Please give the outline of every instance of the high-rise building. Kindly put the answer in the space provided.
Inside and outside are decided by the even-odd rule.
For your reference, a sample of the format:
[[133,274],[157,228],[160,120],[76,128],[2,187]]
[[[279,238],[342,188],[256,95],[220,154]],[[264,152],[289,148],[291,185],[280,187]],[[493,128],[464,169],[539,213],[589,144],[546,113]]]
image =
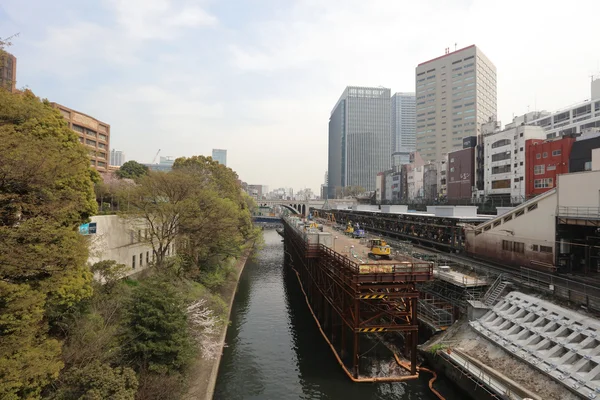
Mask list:
[[391,98],[391,122],[392,146],[393,152],[410,153],[416,151],[416,101],[415,93],[404,93],[400,92],[394,94]]
[[390,103],[390,89],[379,87],[361,87],[349,86],[344,91],[332,111],[329,122],[328,188],[329,198],[335,198],[336,188],[350,186],[360,186],[369,191],[375,190],[375,178],[379,172],[389,169],[391,164]]
[[4,88],[12,92],[16,92],[16,68],[17,62],[16,57],[9,53],[0,50],[0,87]]
[[94,118],[56,103],[50,103],[53,107],[58,109],[67,122],[69,128],[78,134],[80,142],[85,145],[89,150],[91,165],[101,172],[108,172],[109,155],[110,125],[100,121]]
[[469,136],[480,136],[480,128],[481,124],[496,116],[496,69],[492,62],[474,45],[450,53],[448,48],[443,56],[421,63],[416,68],[416,148],[425,161],[438,161],[445,155],[454,150],[462,148],[462,138]]
[[126,160],[125,159],[125,154],[123,151],[112,149],[110,153],[110,165],[115,166],[122,166]]
[[222,165],[226,166],[227,164],[227,150],[223,149],[213,149],[212,152],[212,159]]

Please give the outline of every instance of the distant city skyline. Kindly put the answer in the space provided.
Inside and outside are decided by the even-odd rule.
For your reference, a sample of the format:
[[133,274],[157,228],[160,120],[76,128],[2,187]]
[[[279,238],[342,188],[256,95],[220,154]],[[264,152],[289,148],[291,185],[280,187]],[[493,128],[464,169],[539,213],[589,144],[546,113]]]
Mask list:
[[[394,91],[415,92],[415,67],[421,62],[444,55],[444,48],[455,50],[475,43],[496,66],[498,95],[497,108],[498,119],[507,122],[531,110],[559,110],[589,98],[589,76],[600,73],[600,55],[591,49],[596,48],[596,15],[600,14],[600,3],[592,0],[580,0],[575,7],[550,7],[543,1],[467,2],[309,2],[297,0],[275,3],[270,1],[232,6],[232,2],[189,2],[182,0],[143,3],[143,7],[133,7],[123,0],[91,3],[60,0],[50,3],[39,0],[31,0],[25,8],[20,0],[3,0],[0,5],[1,37],[21,32],[8,50],[18,58],[17,88],[29,87],[36,95],[81,111],[111,124],[111,146],[126,152],[128,159],[149,163],[160,147],[164,153],[185,156],[208,154],[217,146],[228,149],[228,164],[245,182],[261,182],[272,187],[309,187],[317,194],[323,181],[323,171],[328,169],[328,137],[326,121],[341,92],[348,84],[390,88]],[[516,30],[490,26],[490,20],[513,21],[515,9],[528,20]],[[415,42],[403,38],[422,27],[422,18],[405,18],[409,15],[428,15],[428,31]],[[568,52],[556,52],[562,45]]]

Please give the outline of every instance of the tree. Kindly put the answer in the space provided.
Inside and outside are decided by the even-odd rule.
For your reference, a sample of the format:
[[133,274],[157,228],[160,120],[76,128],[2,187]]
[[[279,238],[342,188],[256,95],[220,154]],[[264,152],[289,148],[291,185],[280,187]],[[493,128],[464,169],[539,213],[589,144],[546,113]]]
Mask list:
[[128,202],[127,210],[122,214],[129,219],[132,224],[146,224],[148,231],[148,242],[152,245],[157,267],[164,267],[166,256],[179,233],[179,227],[182,221],[189,215],[189,211],[193,206],[194,193],[196,189],[195,182],[190,176],[176,171],[170,172],[152,172],[141,178],[138,185],[124,190],[120,194],[124,202]]
[[148,174],[149,170],[148,167],[133,160],[131,160],[126,162],[116,171],[116,175],[121,179],[132,179],[136,180]]
[[64,399],[97,400],[111,399],[118,400],[134,400],[138,386],[138,382],[135,373],[131,368],[118,367],[112,368],[109,364],[104,364],[98,361],[93,362],[81,368],[73,368],[67,371],[62,378],[61,386],[57,392],[51,396],[51,399],[61,400]]
[[127,320],[125,326],[126,330],[122,339],[122,345],[124,354],[136,371],[148,371],[161,374],[172,372],[182,371],[188,364],[193,354],[192,342],[188,330],[188,324],[185,305],[182,298],[177,293],[174,286],[157,278],[148,280],[134,290],[133,297],[127,307]]
[[29,90],[20,95],[0,90],[0,198],[0,356],[0,398],[38,398],[42,388],[55,377],[62,366],[60,359],[60,343],[48,337],[49,322],[51,327],[62,310],[72,307],[91,295],[91,275],[86,267],[87,245],[85,238],[78,233],[77,226],[97,212],[91,171],[87,151],[80,143],[76,134],[69,129],[61,115],[46,101],[40,101]]

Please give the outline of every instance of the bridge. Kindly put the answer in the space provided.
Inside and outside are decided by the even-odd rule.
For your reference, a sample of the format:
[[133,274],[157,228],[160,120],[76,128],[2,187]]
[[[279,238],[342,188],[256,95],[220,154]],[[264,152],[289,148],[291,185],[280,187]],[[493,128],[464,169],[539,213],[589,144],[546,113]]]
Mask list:
[[294,214],[299,214],[307,216],[310,208],[320,209],[327,208],[326,205],[330,208],[337,208],[341,207],[350,208],[356,204],[356,199],[340,199],[316,200],[310,199],[312,200],[257,200],[257,205],[260,207],[274,208],[276,206],[280,206],[289,210]]

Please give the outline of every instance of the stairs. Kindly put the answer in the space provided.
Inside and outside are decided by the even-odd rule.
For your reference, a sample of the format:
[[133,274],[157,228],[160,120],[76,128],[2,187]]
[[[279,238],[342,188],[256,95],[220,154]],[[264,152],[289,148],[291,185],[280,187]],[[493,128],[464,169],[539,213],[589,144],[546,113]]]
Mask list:
[[488,290],[484,296],[483,303],[489,307],[493,307],[498,301],[504,292],[506,288],[510,285],[510,282],[504,281],[502,279],[504,275],[500,274],[492,286]]

